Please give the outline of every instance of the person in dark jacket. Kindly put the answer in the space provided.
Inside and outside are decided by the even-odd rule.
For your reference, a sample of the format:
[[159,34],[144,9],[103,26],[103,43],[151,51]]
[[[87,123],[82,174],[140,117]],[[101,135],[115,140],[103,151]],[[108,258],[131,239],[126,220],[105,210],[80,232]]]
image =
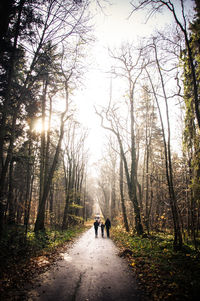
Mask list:
[[94,222],[95,236],[96,237],[98,237],[98,232],[99,222],[97,220]]
[[111,227],[111,223],[109,219],[110,218],[107,218],[105,224],[107,235],[108,239],[110,234],[109,233],[109,231]]
[[104,229],[105,225],[102,221],[101,225],[101,229],[102,237],[104,237]]

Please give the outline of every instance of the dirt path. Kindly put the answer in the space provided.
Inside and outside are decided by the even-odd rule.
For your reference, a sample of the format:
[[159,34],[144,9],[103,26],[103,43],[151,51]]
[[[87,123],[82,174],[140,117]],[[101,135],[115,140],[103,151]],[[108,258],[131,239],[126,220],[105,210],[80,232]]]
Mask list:
[[29,301],[33,300],[48,301],[129,301],[127,300],[141,301],[145,300],[140,291],[138,290],[136,281],[132,272],[125,261],[117,255],[118,251],[112,240],[100,237],[96,238],[94,236],[94,229],[91,228],[78,239],[76,243],[69,249],[67,253],[63,254],[63,260],[59,260],[48,271],[41,275],[36,280],[35,287],[30,290],[27,297]]

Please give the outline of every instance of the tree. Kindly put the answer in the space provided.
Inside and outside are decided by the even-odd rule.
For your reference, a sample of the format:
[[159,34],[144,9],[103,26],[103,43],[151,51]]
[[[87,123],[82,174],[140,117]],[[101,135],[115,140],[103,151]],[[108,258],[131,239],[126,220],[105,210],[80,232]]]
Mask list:
[[120,194],[121,203],[123,218],[124,225],[127,232],[129,232],[129,226],[127,216],[125,203],[124,192],[124,174],[123,169],[124,171],[123,164],[122,154],[120,154],[120,160],[119,177]]
[[165,107],[167,126],[167,139],[166,136],[165,129],[163,121],[162,113],[160,107],[157,95],[150,75],[146,68],[146,70],[151,86],[156,102],[158,108],[161,125],[162,131],[165,158],[166,172],[166,176],[168,185],[170,201],[171,210],[173,218],[174,230],[174,248],[179,250],[182,246],[182,236],[180,227],[180,223],[175,192],[174,189],[173,174],[171,154],[171,136],[170,125],[169,114],[168,103],[167,101],[168,99],[165,87],[164,78],[161,70],[162,68],[159,61],[157,48],[156,41],[154,38],[153,41],[152,45],[155,55],[155,61],[157,68],[160,80],[160,82],[162,89],[163,96],[165,103]]
[[[130,169],[128,166],[128,160],[126,156],[123,144],[123,140],[122,131],[120,127],[120,118],[117,114],[117,109],[113,106],[112,108],[110,103],[107,109],[103,109],[101,113],[97,111],[95,112],[101,117],[101,123],[102,127],[110,131],[115,135],[118,142],[120,151],[123,161],[125,172],[128,189],[129,197],[132,203],[134,208],[135,220],[135,228],[138,235],[143,234],[143,228],[141,220],[141,215],[140,208],[138,200],[137,191],[137,185],[138,181],[137,176],[137,162],[136,153],[135,130],[134,97],[134,93],[137,82],[143,70],[143,63],[141,59],[141,52],[136,53],[136,58],[133,62],[133,48],[129,45],[127,45],[121,49],[121,52],[118,56],[111,52],[111,55],[114,60],[119,63],[118,72],[113,72],[115,76],[119,76],[127,81],[127,94],[129,110],[130,125],[130,149],[129,147],[130,153]],[[105,125],[104,120],[108,120],[109,126]]]
[[65,203],[63,219],[62,224],[62,229],[66,229],[69,225],[69,221],[71,218],[71,223],[77,223],[76,219],[79,217],[79,221],[83,215],[85,217],[86,209],[86,196],[84,190],[83,184],[86,179],[85,171],[86,167],[86,155],[84,152],[84,146],[86,137],[86,133],[79,133],[79,124],[75,121],[71,121],[68,131],[67,135],[66,144],[63,154],[63,166],[65,177]]
[[150,216],[152,207],[153,199],[153,189],[152,185],[153,179],[153,175],[154,159],[153,152],[155,155],[155,150],[154,146],[159,138],[159,129],[157,123],[157,114],[156,108],[154,102],[155,101],[151,96],[151,92],[147,84],[142,86],[142,95],[140,103],[139,110],[138,114],[139,114],[138,118],[140,118],[140,123],[142,126],[141,133],[142,139],[144,142],[144,160],[143,167],[142,186],[142,190],[144,202],[144,220],[146,228],[149,234],[150,220]]
[[[189,168],[188,172],[188,176],[186,176],[187,181],[187,188],[190,192],[190,206],[189,204],[191,219],[191,229],[192,235],[197,248],[196,239],[197,219],[198,212],[196,212],[195,208],[198,208],[199,199],[200,183],[200,163],[199,140],[199,132],[197,124],[195,118],[195,106],[193,100],[193,80],[191,74],[190,62],[188,54],[186,50],[182,50],[181,57],[183,63],[184,75],[184,92],[185,110],[186,108],[185,117],[184,144],[184,150],[187,160]],[[199,92],[199,74],[200,70],[199,61],[199,20],[199,5],[196,0],[196,15],[193,21],[190,26],[191,32],[190,44],[195,65],[195,71],[197,75],[197,80],[198,90]]]
[[[56,46],[62,47],[67,39],[73,41],[75,35],[82,37],[87,33],[85,11],[89,2],[85,1],[81,4],[74,1],[30,1],[22,0],[18,2],[13,1],[8,3],[7,15],[2,23],[4,27],[2,31],[2,41],[5,47],[1,49],[2,53],[0,62],[2,71],[1,76],[2,79],[1,84],[3,88],[1,91],[1,118],[0,122],[1,126],[0,135],[0,160],[1,164],[0,169],[1,174],[0,203],[1,210],[0,223],[2,230],[3,220],[3,216],[5,212],[5,204],[7,196],[6,178],[8,174],[9,165],[12,160],[13,146],[16,140],[15,133],[19,114],[24,113],[24,106],[32,99],[30,95],[34,90],[41,78],[37,71],[39,71],[37,65],[44,53],[44,46],[53,41],[52,48]],[[18,67],[20,59],[24,60],[23,65],[20,66],[22,77],[15,77],[18,71]],[[16,90],[16,83],[21,88]],[[11,109],[14,102],[16,108]],[[43,14],[40,13],[42,8]]]
[[[132,13],[136,11],[136,10],[143,9],[150,7],[151,7],[151,10],[150,15],[160,11],[163,7],[164,8],[168,9],[171,13],[173,17],[176,24],[183,34],[185,42],[187,54],[188,56],[188,62],[191,70],[192,84],[192,93],[193,97],[192,101],[194,105],[196,119],[198,126],[199,129],[200,127],[200,119],[199,96],[199,87],[197,71],[195,67],[195,59],[194,54],[192,50],[192,44],[191,46],[190,36],[188,28],[187,18],[185,12],[184,0],[180,0],[178,4],[179,8],[180,8],[181,14],[179,17],[178,13],[178,9],[176,9],[177,1],[173,1],[171,0],[167,1],[161,0],[139,0],[137,5],[132,1],[131,3],[133,7]],[[196,8],[198,12],[198,4]]]

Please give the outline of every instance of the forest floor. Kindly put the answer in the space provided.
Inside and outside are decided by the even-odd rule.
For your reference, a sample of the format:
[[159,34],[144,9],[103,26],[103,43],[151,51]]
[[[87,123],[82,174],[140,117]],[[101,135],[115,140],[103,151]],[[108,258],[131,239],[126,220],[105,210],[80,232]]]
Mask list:
[[155,301],[163,300],[164,301],[184,301],[189,300],[194,301],[199,300],[200,292],[200,253],[195,250],[191,243],[185,244],[182,250],[178,252],[173,251],[173,239],[172,235],[161,233],[154,233],[145,238],[141,238],[128,233],[121,227],[118,226],[112,229],[112,238],[120,250],[119,255],[127,259],[135,272],[139,283],[146,292],[150,300]]
[[[93,226],[92,228],[90,224],[90,229],[84,233],[70,245],[66,244],[57,254],[52,260],[52,254],[37,257],[37,262],[42,262],[38,271],[38,265],[26,265],[26,269],[28,277],[26,278],[18,272],[17,278],[15,276],[16,284],[16,288],[10,287],[8,295],[4,294],[4,300],[28,300],[49,301],[57,300],[62,301],[66,300],[71,301],[84,301],[88,300],[93,301],[131,301],[129,300],[141,301],[148,300],[142,290],[138,288],[137,282],[135,276],[132,270],[127,264],[126,260],[118,256],[119,251],[111,239],[105,237],[101,237],[99,228],[99,237],[95,238]],[[19,265],[16,262],[16,267]]]
[[[135,289],[135,300],[146,300],[146,295],[148,300],[157,301],[161,300],[168,301],[174,301],[199,300],[200,290],[200,257],[198,252],[196,252],[192,246],[184,245],[182,252],[173,252],[172,239],[171,235],[158,234],[152,235],[146,238],[140,238],[132,235],[125,232],[121,226],[111,228],[111,239],[114,241],[118,248],[114,250],[115,261],[119,259],[125,258],[129,266],[129,271],[137,280],[133,280]],[[28,235],[28,239],[25,249],[24,242],[19,242],[22,238],[19,234],[19,230],[10,229],[10,233],[5,240],[1,242],[0,255],[0,300],[4,301],[27,300],[27,291],[34,287],[35,283],[34,279],[40,277],[45,277],[53,267],[54,270],[58,268],[57,263],[61,261],[61,270],[63,259],[69,263],[69,251],[74,244],[79,241],[78,237],[89,228],[91,228],[92,224],[64,232],[52,231],[47,233],[36,238],[31,231]],[[81,244],[86,253],[81,255],[85,262],[89,261],[89,266],[93,268],[96,266],[96,259],[95,254],[100,258],[99,266],[110,266],[110,262],[105,257],[106,249],[113,250],[112,241],[107,239],[94,239],[92,228],[88,238],[89,242],[84,247],[83,240]],[[84,266],[77,257],[80,252],[76,249],[72,255],[76,257],[81,273],[75,273],[76,292],[79,288],[82,280],[88,272],[83,270]],[[36,292],[40,294],[47,289],[39,283]],[[110,269],[113,274],[117,273],[115,265]],[[95,285],[94,277],[95,268],[90,280]],[[90,251],[91,242],[97,243]],[[109,295],[111,285],[108,285],[107,295]],[[120,286],[121,278],[117,280]],[[74,295],[72,300],[78,300]],[[29,300],[36,300],[29,296]],[[98,281],[95,286],[101,285]],[[106,248],[105,244],[106,240],[108,244]],[[52,279],[55,278],[55,273]],[[89,284],[86,284],[87,289]]]
[[73,243],[84,231],[88,230],[88,226],[79,225],[78,227],[74,227],[65,231],[47,231],[36,236],[33,231],[28,231],[26,242],[24,239],[24,228],[13,226],[5,231],[4,236],[1,242],[0,253],[0,301],[8,301],[23,300],[23,291],[25,283],[31,283],[33,279],[50,268],[52,264],[60,258],[62,253],[66,251]]
[[63,259],[57,261],[49,270],[39,276],[28,290],[27,294],[28,300],[39,301],[52,301],[56,300],[63,301],[121,301],[142,301],[147,300],[142,290],[138,288],[137,282],[134,274],[132,270],[127,264],[126,260],[118,256],[118,249],[111,239],[106,237],[102,237],[99,229],[99,234],[97,238],[95,237],[94,228],[92,227],[87,231],[63,254]]

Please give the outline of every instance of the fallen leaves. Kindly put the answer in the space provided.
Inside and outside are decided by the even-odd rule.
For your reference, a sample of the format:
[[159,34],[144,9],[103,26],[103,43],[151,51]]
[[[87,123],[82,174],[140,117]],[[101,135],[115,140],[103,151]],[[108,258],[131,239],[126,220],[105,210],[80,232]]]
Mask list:
[[14,256],[8,256],[6,252],[4,255],[5,259],[2,263],[0,279],[0,292],[1,300],[5,301],[9,300],[17,300],[22,301],[26,293],[24,290],[24,285],[27,283],[33,283],[36,276],[46,271],[51,265],[55,261],[62,258],[62,254],[66,252],[69,247],[74,241],[79,234],[80,236],[81,231],[75,232],[74,233],[70,233],[70,237],[66,237],[64,242],[57,245],[52,245],[52,247],[48,249],[41,249],[38,253],[31,250],[26,250],[22,249],[23,253],[18,252],[14,252]]
[[115,243],[120,247],[119,256],[127,259],[131,268],[132,268],[137,276],[139,284],[143,290],[145,290],[151,301],[175,301],[196,300],[200,293],[200,288],[199,284],[200,278],[200,264],[198,260],[198,256],[195,256],[188,247],[187,247],[185,252],[174,252],[171,238],[166,236],[164,237],[156,235],[145,238],[130,235],[130,233],[124,233],[113,230],[112,232]]
[[133,255],[133,252],[129,249],[123,249],[117,254],[121,257],[129,257]]
[[136,264],[135,261],[132,261],[131,264],[132,267],[135,267]]
[[32,259],[32,263],[33,262],[40,267],[43,267],[49,264],[50,262],[47,258],[46,256],[39,256],[39,257]]

